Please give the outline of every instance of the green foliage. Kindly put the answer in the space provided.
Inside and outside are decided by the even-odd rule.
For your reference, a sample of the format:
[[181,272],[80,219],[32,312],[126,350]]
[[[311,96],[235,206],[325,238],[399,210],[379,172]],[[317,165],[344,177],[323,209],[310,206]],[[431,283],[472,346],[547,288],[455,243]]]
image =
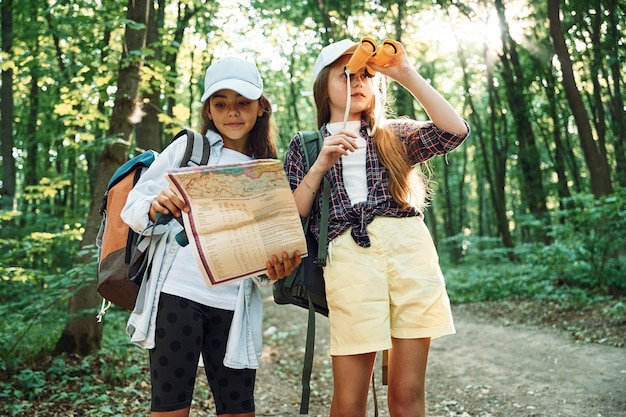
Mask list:
[[1,229],[0,236],[0,275],[3,281],[30,281],[39,285],[43,285],[42,280],[48,273],[57,273],[69,269],[73,266],[81,238],[84,231],[81,224],[66,224],[60,219],[46,214],[36,215],[23,214],[23,215],[13,217],[7,221],[0,220]]
[[626,295],[626,193],[624,189],[618,189],[614,194],[597,200],[590,195],[577,195],[562,202],[565,209],[556,212],[550,224],[537,225],[547,231],[550,242],[546,244],[527,245],[528,250],[522,254],[523,258],[534,265],[537,274],[561,287],[580,290],[590,294],[605,295]]
[[[5,279],[10,275],[12,280],[30,281],[42,285],[43,274],[50,272],[54,273],[69,269],[73,263],[72,255],[75,255],[82,232],[76,229],[72,229],[68,226],[67,230],[63,230],[55,233],[43,232],[33,232],[18,239],[0,239],[0,272]],[[11,273],[4,273],[3,269]],[[22,272],[16,275],[17,270]]]
[[499,262],[491,262],[463,263],[459,265],[447,265],[443,266],[451,302],[458,304],[463,303],[483,301],[495,301],[515,297],[523,297],[534,294],[533,290],[542,285],[529,278],[533,275],[531,270],[527,265],[511,263],[504,261]]
[[626,189],[618,189],[614,194],[597,200],[589,195],[578,195],[569,200],[564,201],[564,205],[572,207],[557,213],[556,219],[551,229],[550,235],[554,242],[538,259],[538,263],[547,263],[552,267],[553,279],[560,281],[563,285],[580,287],[585,289],[609,294],[616,293],[626,293]]
[[88,264],[80,264],[76,267],[64,272],[46,276],[36,284],[29,280],[23,282],[4,280],[0,281],[0,292],[3,298],[0,309],[0,358],[8,365],[17,365],[23,362],[29,362],[51,354],[68,318],[67,311],[67,305],[70,298],[78,288],[89,283],[94,274],[93,266]]
[[103,329],[103,348],[96,354],[83,358],[69,357],[64,355],[36,361],[30,366],[11,374],[11,378],[0,378],[0,414],[8,416],[15,416],[28,413],[29,401],[44,401],[49,405],[49,409],[58,409],[60,404],[69,404],[86,411],[83,415],[90,416],[122,416],[129,405],[139,402],[146,404],[148,400],[140,388],[145,386],[148,373],[146,351],[130,345],[124,329],[128,312],[116,309],[110,309],[105,316],[106,322]]
[[74,264],[78,256],[95,257],[95,247],[87,247],[79,253],[79,244],[83,232],[81,224],[69,225],[50,216],[41,216],[33,224],[23,225],[20,216],[4,216],[9,219],[0,221],[0,359],[7,365],[14,365],[50,355],[66,323],[68,299],[82,286],[87,285],[96,276],[94,263]]
[[626,318],[626,301],[619,300],[615,302],[610,304],[609,306],[605,308],[610,317],[614,319],[622,319]]
[[513,249],[500,248],[492,238],[468,237],[458,237],[446,240],[444,246],[463,247],[463,257],[460,264],[446,266],[446,278],[453,302],[460,303],[479,301],[494,301],[508,298],[546,300],[582,305],[604,299],[615,299],[612,310],[616,314],[623,314],[623,302],[619,300],[626,295],[626,191],[622,188],[612,195],[598,200],[589,195],[577,195],[565,203],[572,207],[556,212],[552,225],[533,221],[534,227],[549,231],[550,243],[532,243],[520,244]]

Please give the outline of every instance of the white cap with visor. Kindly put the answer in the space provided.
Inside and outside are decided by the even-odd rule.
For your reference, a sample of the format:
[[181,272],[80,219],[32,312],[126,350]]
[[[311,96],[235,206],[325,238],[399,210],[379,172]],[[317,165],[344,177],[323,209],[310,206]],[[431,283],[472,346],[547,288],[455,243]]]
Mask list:
[[201,99],[202,102],[206,101],[209,97],[218,91],[224,89],[232,90],[245,97],[252,100],[256,100],[262,95],[263,87],[262,80],[255,64],[242,58],[233,56],[229,56],[220,59],[211,65],[206,72],[204,86],[204,92]]

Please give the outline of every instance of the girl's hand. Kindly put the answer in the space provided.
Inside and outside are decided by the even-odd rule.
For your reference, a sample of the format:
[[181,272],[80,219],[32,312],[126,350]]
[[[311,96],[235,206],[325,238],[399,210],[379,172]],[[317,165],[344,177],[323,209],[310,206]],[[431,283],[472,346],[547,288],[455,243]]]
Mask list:
[[344,155],[348,155],[357,149],[355,134],[344,130],[341,130],[325,138],[323,142],[323,146],[317,159],[311,168],[311,170],[318,170],[324,173],[342,156]]
[[149,216],[151,220],[155,221],[157,212],[163,215],[167,215],[171,213],[174,217],[180,217],[182,211],[189,212],[189,208],[170,187],[162,190],[160,194],[152,201],[149,212]]
[[398,49],[399,48],[393,58],[383,66],[376,65],[371,63],[367,63],[371,68],[396,81],[402,83],[403,77],[407,75],[408,72],[415,72],[408,59],[407,54],[403,46],[399,42],[395,42]]
[[439,129],[460,135],[464,135],[468,133],[467,127],[464,121],[448,101],[444,98],[411,66],[404,48],[401,44],[397,43],[398,52],[388,63],[383,66],[371,65],[373,69],[390,78],[402,85],[407,90],[417,99],[432,121]]
[[301,262],[300,252],[296,251],[293,259],[290,259],[287,252],[283,251],[280,259],[274,254],[266,263],[266,273],[270,280],[272,281],[284,278],[291,274]]
[[293,194],[295,199],[299,214],[302,218],[308,216],[311,210],[314,198],[324,175],[341,156],[354,152],[357,148],[355,134],[349,132],[344,130],[341,130],[324,139],[322,148],[317,158],[296,189]]

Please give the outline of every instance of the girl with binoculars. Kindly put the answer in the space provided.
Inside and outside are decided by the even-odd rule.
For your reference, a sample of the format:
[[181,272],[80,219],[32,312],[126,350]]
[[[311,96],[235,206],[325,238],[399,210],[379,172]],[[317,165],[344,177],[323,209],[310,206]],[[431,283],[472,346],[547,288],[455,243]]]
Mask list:
[[[329,313],[334,389],[330,417],[365,416],[369,383],[378,351],[389,350],[388,375],[388,408],[391,416],[425,416],[425,376],[431,339],[455,332],[449,301],[435,246],[422,217],[428,196],[428,182],[419,165],[437,155],[445,155],[461,145],[469,133],[469,127],[452,107],[411,65],[403,46],[396,41],[385,41],[380,48],[372,38],[365,38],[359,43],[344,39],[323,48],[314,67],[314,95],[317,111],[317,123],[324,139],[320,154],[307,173],[298,134],[292,138],[285,160],[285,169],[301,216],[312,214],[310,224],[312,232],[319,237],[320,199],[316,198],[323,176],[331,183],[328,238],[329,248],[324,274]],[[377,79],[383,75],[397,82],[410,92],[423,107],[431,121],[420,122],[406,118],[385,120],[384,80],[378,88]]]

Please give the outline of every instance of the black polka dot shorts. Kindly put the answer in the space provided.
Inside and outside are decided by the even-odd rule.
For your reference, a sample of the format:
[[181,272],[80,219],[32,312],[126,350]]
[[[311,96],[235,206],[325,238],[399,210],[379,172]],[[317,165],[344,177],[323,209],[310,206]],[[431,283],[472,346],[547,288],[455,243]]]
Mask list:
[[256,372],[254,369],[231,369],[223,365],[228,335],[234,312],[202,305],[189,300],[168,294],[161,293],[156,323],[156,347],[150,351],[150,360],[152,391],[152,401],[151,410],[157,412],[172,411],[186,408],[191,405],[200,352],[202,352],[206,376],[215,401],[217,415],[230,413],[235,414],[255,411],[254,398],[254,388]]

